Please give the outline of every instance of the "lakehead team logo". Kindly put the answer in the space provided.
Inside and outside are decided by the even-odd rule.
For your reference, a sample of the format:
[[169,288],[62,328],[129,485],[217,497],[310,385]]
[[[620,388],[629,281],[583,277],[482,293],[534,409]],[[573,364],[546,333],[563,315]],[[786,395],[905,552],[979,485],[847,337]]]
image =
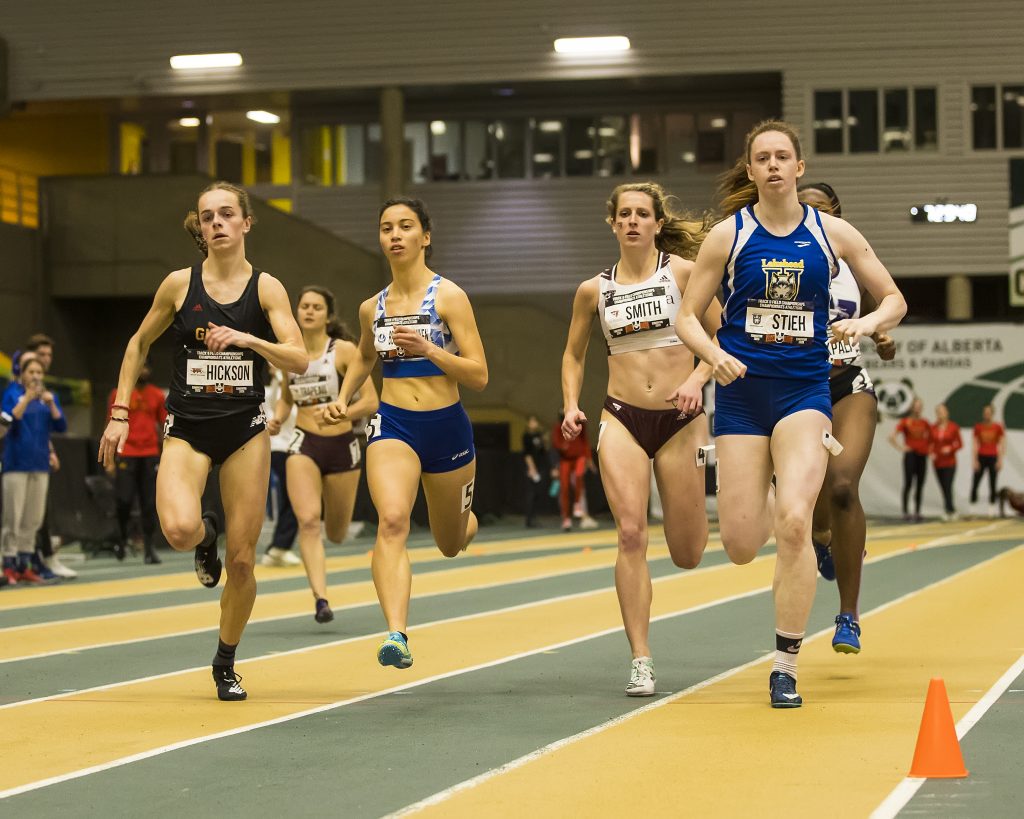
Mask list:
[[804,270],[804,260],[795,261],[772,259],[773,260],[762,259],[762,269],[766,277],[765,298],[782,301],[795,301],[798,296],[802,274]]

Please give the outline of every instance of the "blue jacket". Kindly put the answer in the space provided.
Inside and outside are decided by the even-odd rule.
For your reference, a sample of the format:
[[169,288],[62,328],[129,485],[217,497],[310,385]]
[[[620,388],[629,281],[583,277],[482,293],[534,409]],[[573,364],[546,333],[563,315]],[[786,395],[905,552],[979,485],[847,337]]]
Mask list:
[[61,417],[52,419],[49,407],[38,399],[30,402],[21,419],[15,419],[11,413],[26,390],[19,382],[13,382],[8,385],[0,401],[0,421],[11,426],[3,442],[3,472],[49,472],[49,439],[52,432],[64,432],[68,427],[56,395],[54,400]]

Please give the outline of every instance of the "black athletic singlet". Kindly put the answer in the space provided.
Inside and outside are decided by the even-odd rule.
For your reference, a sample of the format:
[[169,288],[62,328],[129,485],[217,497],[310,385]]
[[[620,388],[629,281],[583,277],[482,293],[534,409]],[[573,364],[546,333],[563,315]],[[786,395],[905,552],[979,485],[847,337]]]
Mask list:
[[184,418],[205,419],[220,418],[256,408],[264,401],[265,358],[249,350],[230,347],[220,353],[206,349],[205,338],[209,321],[271,341],[276,340],[259,300],[258,283],[261,273],[256,268],[239,299],[229,304],[218,303],[209,297],[202,282],[202,264],[196,264],[191,270],[188,292],[172,323],[172,335],[175,346],[171,383],[167,401],[167,410]]

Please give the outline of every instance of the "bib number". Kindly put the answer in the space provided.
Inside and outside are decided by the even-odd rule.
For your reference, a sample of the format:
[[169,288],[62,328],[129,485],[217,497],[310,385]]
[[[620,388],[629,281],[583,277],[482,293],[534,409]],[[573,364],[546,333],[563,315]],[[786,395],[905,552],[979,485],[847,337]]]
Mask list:
[[354,440],[349,442],[350,452],[350,457],[351,465],[354,467],[360,463],[361,459],[361,449],[358,442]]
[[305,433],[299,429],[295,429],[287,450],[290,455],[298,454],[304,441]]
[[750,299],[746,309],[745,331],[749,339],[756,343],[796,345],[803,345],[814,338],[814,316],[813,305],[807,302],[790,302],[774,300]]
[[834,366],[841,366],[851,364],[859,358],[861,353],[859,343],[852,344],[845,342],[830,341],[828,345],[830,362]]
[[186,363],[186,384],[196,393],[232,394],[247,395],[252,393],[254,381],[252,356],[246,358],[246,353],[241,351],[231,351],[215,352],[196,350]]
[[377,413],[368,420],[366,424],[366,434],[367,442],[379,436],[381,432],[381,427],[382,421],[380,413]]
[[471,508],[472,504],[475,480],[472,480],[462,487],[462,506],[461,510],[464,514]]
[[610,292],[606,297],[604,312],[605,323],[612,339],[633,333],[660,329],[671,325],[670,310],[670,300],[665,287],[653,287],[627,293],[618,293]]

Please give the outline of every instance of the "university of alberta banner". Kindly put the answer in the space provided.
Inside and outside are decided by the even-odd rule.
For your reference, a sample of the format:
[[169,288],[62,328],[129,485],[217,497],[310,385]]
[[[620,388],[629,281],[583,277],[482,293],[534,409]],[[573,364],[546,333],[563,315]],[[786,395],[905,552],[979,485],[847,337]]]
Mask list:
[[[861,499],[868,515],[895,516],[901,515],[902,455],[888,441],[898,419],[906,414],[915,395],[924,402],[924,416],[934,423],[936,404],[946,403],[952,420],[961,427],[963,446],[958,455],[954,487],[956,512],[967,515],[973,470],[972,455],[973,425],[981,420],[983,406],[993,404],[996,420],[1004,424],[1007,431],[1006,455],[997,485],[1024,491],[1024,324],[979,324],[912,325],[896,328],[891,334],[898,344],[894,361],[881,362],[870,342],[863,344],[866,365],[878,393],[878,422],[873,449],[860,486]],[[933,466],[929,460],[922,511],[924,516],[937,516],[943,512],[941,495]],[[988,512],[987,476],[979,490],[978,512]]]

